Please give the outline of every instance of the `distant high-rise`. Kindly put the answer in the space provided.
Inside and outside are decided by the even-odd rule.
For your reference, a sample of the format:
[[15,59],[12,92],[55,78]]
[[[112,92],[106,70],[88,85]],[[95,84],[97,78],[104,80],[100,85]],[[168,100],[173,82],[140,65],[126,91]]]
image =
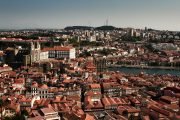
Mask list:
[[134,36],[134,29],[130,29],[130,36]]
[[145,27],[145,31],[147,31],[147,27]]

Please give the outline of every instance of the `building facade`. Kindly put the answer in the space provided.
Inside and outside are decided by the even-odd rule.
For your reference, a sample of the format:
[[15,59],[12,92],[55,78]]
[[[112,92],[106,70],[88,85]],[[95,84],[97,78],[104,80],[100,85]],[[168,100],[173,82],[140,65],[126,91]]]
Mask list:
[[49,52],[48,55],[49,58],[55,58],[59,59],[63,58],[72,59],[76,58],[75,55],[76,53],[75,48],[71,47],[57,46],[52,47],[54,48],[44,48],[44,51],[48,51]]

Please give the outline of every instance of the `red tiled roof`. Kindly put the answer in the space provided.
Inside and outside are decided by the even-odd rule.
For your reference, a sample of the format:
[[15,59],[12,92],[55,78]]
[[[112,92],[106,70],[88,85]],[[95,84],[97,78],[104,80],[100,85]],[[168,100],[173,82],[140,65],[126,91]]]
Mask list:
[[164,100],[171,102],[177,102],[178,100],[178,99],[168,96],[163,96],[159,99]]
[[151,107],[150,105],[150,109],[151,109],[166,116],[169,116],[170,114],[171,113],[166,110],[160,108],[156,106],[152,105]]
[[120,113],[124,112],[122,111],[127,111],[129,113],[139,113],[140,111],[140,110],[135,108],[131,106],[118,106],[117,111]]
[[17,78],[19,79],[15,79],[15,83],[17,84],[21,84],[25,83],[25,78]]
[[48,108],[42,108],[41,110],[44,115],[56,112],[50,107]]
[[95,120],[94,116],[92,116],[87,113],[86,113],[83,119],[84,120]]
[[70,51],[73,47],[68,46],[64,47],[66,46],[55,46],[52,48],[44,48],[43,51]]
[[92,89],[101,88],[100,84],[90,84],[90,88]]
[[48,89],[48,86],[45,84],[42,85],[38,88],[44,89]]
[[38,83],[34,81],[32,84],[32,87],[38,87]]

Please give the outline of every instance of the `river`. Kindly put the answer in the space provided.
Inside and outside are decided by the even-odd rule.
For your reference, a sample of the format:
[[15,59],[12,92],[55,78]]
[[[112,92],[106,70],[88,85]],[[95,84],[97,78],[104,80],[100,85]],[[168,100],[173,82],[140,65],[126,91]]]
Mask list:
[[161,75],[168,74],[176,76],[180,76],[180,70],[174,70],[166,69],[152,68],[137,68],[123,67],[112,67],[108,69],[110,70],[108,71],[117,71],[122,72],[128,74],[138,74],[142,72],[143,72],[147,74],[157,74]]

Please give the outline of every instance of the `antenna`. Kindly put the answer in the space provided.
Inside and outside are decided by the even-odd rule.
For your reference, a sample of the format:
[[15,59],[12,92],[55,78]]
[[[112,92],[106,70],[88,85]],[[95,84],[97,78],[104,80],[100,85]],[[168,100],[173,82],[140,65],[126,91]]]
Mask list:
[[106,26],[108,26],[108,19],[106,19]]

